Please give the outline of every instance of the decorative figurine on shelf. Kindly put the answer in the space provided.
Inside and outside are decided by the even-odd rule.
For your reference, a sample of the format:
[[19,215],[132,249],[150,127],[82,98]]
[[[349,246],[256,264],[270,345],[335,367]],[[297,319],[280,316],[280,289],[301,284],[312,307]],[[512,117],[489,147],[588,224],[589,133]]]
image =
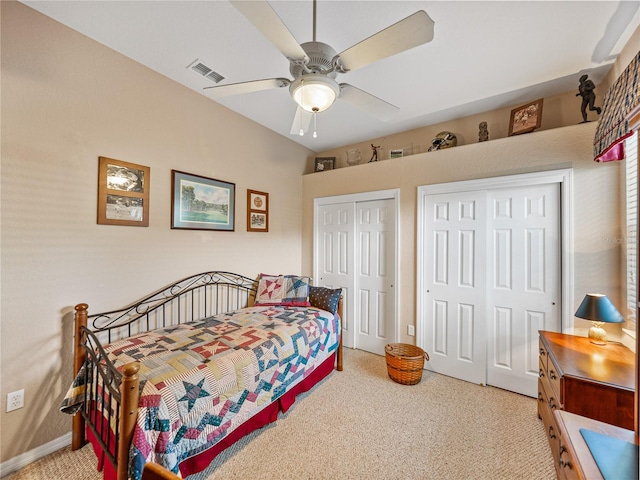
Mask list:
[[369,163],[378,161],[378,150],[380,147],[380,145],[376,146],[373,145],[375,144],[371,144],[372,151],[372,155],[370,161],[369,159]]
[[487,122],[485,121],[479,123],[479,142],[481,142],[489,140],[489,135]]
[[444,131],[438,133],[435,138],[431,141],[431,145],[428,149],[428,153],[429,152],[457,146],[457,139],[456,135],[451,132]]
[[592,81],[588,79],[588,75],[585,74],[580,77],[579,92],[575,95],[582,97],[581,111],[583,119],[583,123],[587,122],[587,105],[590,111],[595,111],[599,115],[601,112],[601,108],[594,106],[596,96],[594,91],[595,89],[595,85]]
[[354,148],[350,149],[346,149],[346,161],[349,166],[353,166],[359,164],[361,160],[361,154],[359,150]]

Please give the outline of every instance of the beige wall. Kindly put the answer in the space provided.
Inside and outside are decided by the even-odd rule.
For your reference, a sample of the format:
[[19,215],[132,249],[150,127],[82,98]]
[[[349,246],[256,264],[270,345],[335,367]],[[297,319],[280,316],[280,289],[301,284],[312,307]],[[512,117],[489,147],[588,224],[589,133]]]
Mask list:
[[[400,189],[399,294],[398,316],[400,324],[400,342],[414,343],[414,338],[407,336],[407,326],[415,322],[416,298],[416,238],[417,186],[567,168],[574,168],[574,221],[575,241],[570,253],[574,256],[575,268],[573,298],[566,299],[576,305],[589,290],[607,293],[616,304],[620,306],[620,247],[616,240],[620,238],[620,206],[618,194],[622,162],[599,164],[593,162],[592,145],[596,122],[585,124],[538,132],[375,163],[371,163],[320,173],[304,175],[303,183],[303,270],[311,275],[313,267],[313,208],[314,198],[377,190]],[[586,322],[576,319],[576,327],[583,330]]]
[[[361,153],[362,163],[368,162],[371,158],[371,144],[381,145],[378,157],[379,161],[386,161],[390,159],[390,149],[402,149],[405,156],[427,152],[432,140],[439,132],[448,131],[456,134],[458,146],[468,145],[478,143],[479,123],[483,121],[487,122],[490,140],[500,139],[508,137],[509,123],[511,110],[519,105],[514,105],[500,109],[433,125],[430,125],[400,133],[322,152],[312,155],[308,160],[305,173],[314,172],[314,157],[336,157],[336,168],[348,167],[346,160],[346,149],[357,148]],[[541,126],[537,131],[559,128],[564,126],[577,124],[583,120],[580,111],[580,100],[575,97],[575,91],[564,94],[543,98],[543,112]],[[590,113],[589,120],[597,120],[595,113]],[[598,97],[601,105],[602,98]],[[599,88],[595,92],[599,94]]]
[[[403,149],[405,156],[427,152],[433,138],[441,131],[449,131],[456,134],[459,146],[478,143],[479,122],[487,122],[490,139],[494,140],[508,137],[509,125],[511,110],[521,104],[510,105],[503,108],[441,123],[430,125],[380,138],[374,138],[361,142],[313,154],[308,158],[305,173],[314,172],[314,157],[336,157],[336,169],[350,166],[346,162],[346,149],[358,149],[361,153],[362,163],[368,162],[371,157],[371,144],[381,145],[378,157],[380,161],[389,160],[390,149]],[[540,128],[535,131],[540,131],[578,124],[583,121],[580,109],[582,98],[576,97],[579,81],[576,73],[576,89],[562,94],[543,98],[543,111]],[[617,79],[640,49],[640,28],[639,26],[625,46],[603,82],[596,87],[596,106],[602,106],[606,92],[613,82]],[[594,112],[588,112],[588,120],[596,121],[598,117]],[[523,103],[537,99],[532,97]]]
[[[296,273],[301,271],[301,174],[310,151],[98,44],[19,3],[1,2],[2,226],[0,396],[1,462],[70,432],[71,417],[58,412],[58,406],[71,381],[71,310],[75,303],[87,302],[94,313],[119,306],[181,277],[209,269],[223,269],[254,276],[262,271]],[[170,230],[171,168],[236,183],[236,232]],[[151,167],[150,220],[149,228],[96,225],[98,156],[106,156]],[[270,234],[246,232],[246,188],[270,192]],[[6,393],[25,388],[26,407],[5,414]]]

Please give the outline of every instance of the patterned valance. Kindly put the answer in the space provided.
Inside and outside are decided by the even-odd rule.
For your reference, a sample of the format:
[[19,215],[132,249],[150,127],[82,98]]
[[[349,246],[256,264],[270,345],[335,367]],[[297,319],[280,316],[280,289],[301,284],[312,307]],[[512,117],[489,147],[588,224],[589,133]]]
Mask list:
[[600,162],[619,160],[624,159],[624,139],[631,135],[627,117],[633,108],[640,104],[640,50],[631,62],[605,95],[603,105],[603,110],[598,123],[594,140],[594,160]]

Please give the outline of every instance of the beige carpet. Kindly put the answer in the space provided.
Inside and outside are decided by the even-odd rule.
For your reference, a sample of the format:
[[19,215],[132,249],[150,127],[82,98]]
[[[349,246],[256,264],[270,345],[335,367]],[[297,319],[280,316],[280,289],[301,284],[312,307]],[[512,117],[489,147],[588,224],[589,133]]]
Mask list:
[[[413,386],[399,385],[389,379],[384,358],[361,351],[345,349],[345,371],[334,373],[311,391],[299,397],[292,409],[275,423],[249,435],[219,456],[207,470],[189,477],[189,480],[240,479],[394,479],[509,480],[516,479],[535,480],[556,479],[553,462],[541,422],[537,417],[536,400],[492,387],[483,387],[425,371],[420,384]],[[28,466],[8,478],[12,480],[99,480],[101,475],[95,472],[95,459],[89,445],[75,453],[66,448]]]

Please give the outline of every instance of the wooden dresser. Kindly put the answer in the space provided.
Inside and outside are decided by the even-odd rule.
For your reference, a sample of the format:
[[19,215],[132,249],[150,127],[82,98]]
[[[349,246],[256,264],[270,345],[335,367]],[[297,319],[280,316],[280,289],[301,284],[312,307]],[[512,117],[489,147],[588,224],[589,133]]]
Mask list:
[[542,420],[555,462],[559,478],[566,478],[561,465],[561,448],[558,424],[553,410],[562,410],[634,431],[635,354],[623,345],[612,343],[602,346],[592,344],[588,338],[540,330],[539,350],[538,416]]
[[560,480],[602,480],[603,477],[591,453],[589,448],[581,434],[580,429],[586,429],[633,444],[635,440],[634,431],[623,429],[618,427],[564,411],[558,410],[553,413],[559,428],[558,435],[560,448],[559,453],[559,460],[555,466]]

